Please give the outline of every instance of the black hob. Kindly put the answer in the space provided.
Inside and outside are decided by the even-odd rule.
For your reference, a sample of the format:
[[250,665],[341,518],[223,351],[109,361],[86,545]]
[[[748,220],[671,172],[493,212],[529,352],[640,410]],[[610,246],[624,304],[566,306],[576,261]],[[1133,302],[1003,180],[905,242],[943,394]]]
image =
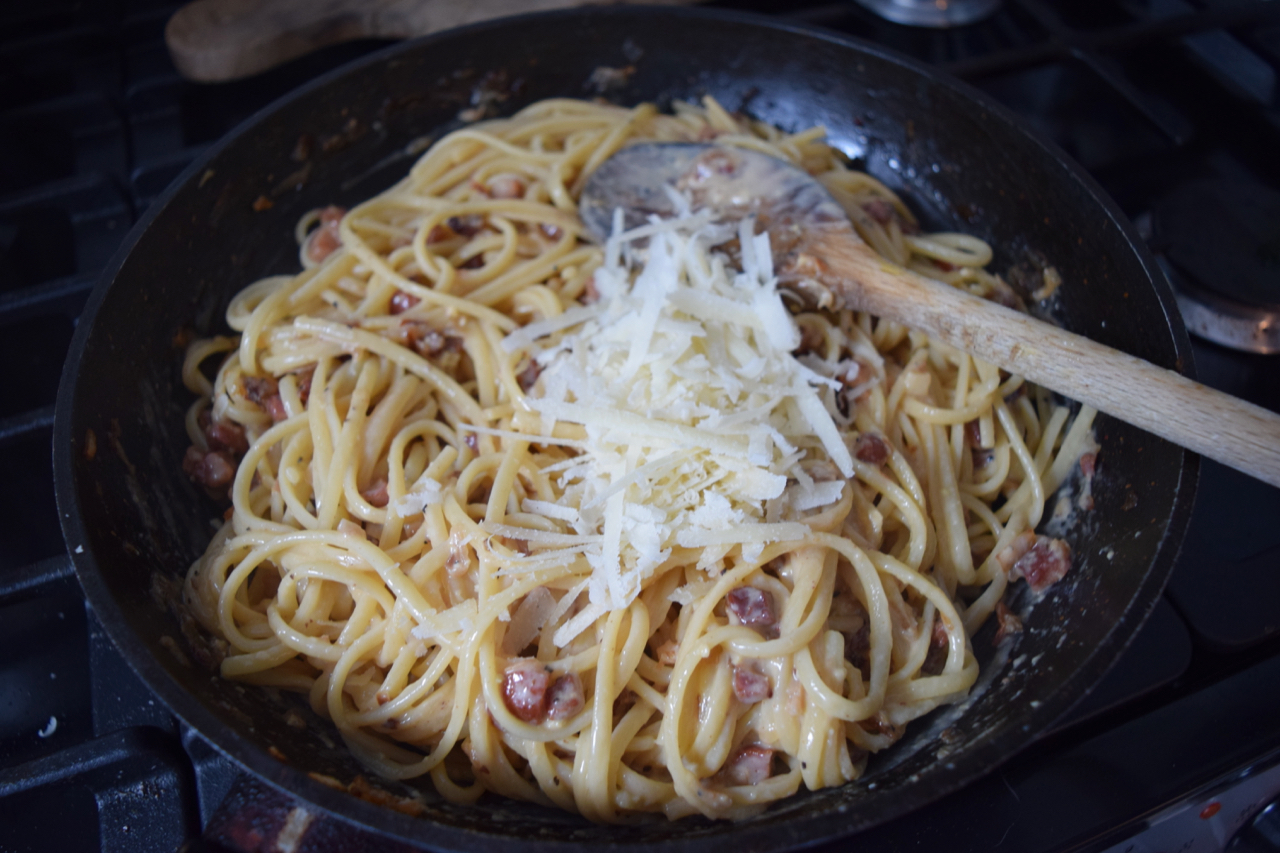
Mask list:
[[[0,362],[8,367],[0,403],[0,851],[330,850],[389,849],[303,808],[249,777],[177,722],[136,678],[88,612],[60,535],[52,487],[51,434],[57,382],[78,314],[101,269],[154,197],[201,151],[254,111],[321,72],[382,46],[369,40],[336,46],[245,81],[197,86],[178,77],[163,46],[163,27],[177,5],[131,0],[97,3],[50,0],[0,9]],[[1177,286],[1189,327],[1217,341],[1240,340],[1240,315],[1262,325],[1253,348],[1266,350],[1272,315],[1280,309],[1280,3],[1263,0],[1006,0],[995,14],[963,27],[934,31],[885,22],[859,4],[759,1],[718,4],[811,23],[872,40],[957,74],[997,98],[1086,167],[1149,238]],[[1169,590],[1116,668],[1054,731],[983,780],[920,811],[858,836],[863,850],[1217,851],[1280,790],[1280,491],[1205,461],[1195,511]],[[1197,339],[1194,348],[1200,380],[1280,412],[1280,357]],[[1183,218],[1180,211],[1210,209],[1204,198],[1246,199],[1238,228],[1216,228],[1221,217]],[[1230,317],[1234,338],[1198,313],[1206,306]],[[1232,252],[1246,261],[1223,274],[1210,260]],[[1242,245],[1215,243],[1246,232]]]

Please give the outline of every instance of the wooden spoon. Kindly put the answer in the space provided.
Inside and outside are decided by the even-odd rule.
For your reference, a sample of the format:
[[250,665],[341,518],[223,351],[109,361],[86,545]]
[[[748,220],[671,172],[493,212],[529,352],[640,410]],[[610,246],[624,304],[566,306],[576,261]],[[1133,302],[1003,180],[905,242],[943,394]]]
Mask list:
[[730,221],[754,214],[769,232],[779,280],[821,307],[860,309],[915,329],[1038,384],[1266,482],[1280,487],[1280,416],[1132,356],[908,270],[879,256],[859,237],[841,208],[815,179],[795,166],[757,152],[708,144],[648,143],[624,148],[608,160],[586,181],[579,212],[588,229],[601,238],[611,233],[614,209],[622,208],[629,227],[643,223],[650,214],[669,215],[675,211],[664,187],[670,184],[692,195],[695,208],[714,210]]
[[[359,38],[401,39],[508,15],[585,5],[589,0],[351,0],[197,0],[184,5],[167,22],[165,38],[172,59],[181,76],[200,82],[220,82],[255,74],[325,46]],[[672,5],[695,2],[691,0],[645,0],[652,4]]]

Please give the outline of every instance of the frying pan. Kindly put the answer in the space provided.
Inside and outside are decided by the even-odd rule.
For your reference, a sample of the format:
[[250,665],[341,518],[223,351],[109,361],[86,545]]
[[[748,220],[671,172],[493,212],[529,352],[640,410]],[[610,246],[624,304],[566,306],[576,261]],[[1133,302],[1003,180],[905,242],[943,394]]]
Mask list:
[[[1034,604],[1019,584],[1011,605],[1025,614],[1026,629],[1011,646],[993,650],[990,625],[974,639],[984,671],[970,701],[920,721],[855,784],[799,795],[742,824],[654,821],[620,831],[548,809],[488,798],[469,808],[440,802],[429,787],[377,782],[392,794],[422,796],[427,811],[416,818],[370,804],[315,780],[313,772],[345,782],[363,772],[328,725],[304,712],[291,697],[222,680],[204,666],[165,599],[206,544],[220,511],[181,473],[187,393],[178,376],[183,337],[221,331],[224,307],[235,292],[260,276],[297,270],[293,225],[309,209],[332,203],[349,205],[384,188],[405,173],[416,154],[471,110],[503,115],[547,96],[604,97],[622,103],[713,95],[724,104],[790,130],[823,123],[835,145],[903,194],[929,227],[967,230],[992,242],[1001,272],[1041,256],[1056,266],[1065,282],[1052,314],[1061,325],[1164,366],[1190,371],[1190,348],[1167,285],[1124,217],[1081,170],[980,93],[871,44],[752,16],[697,9],[612,7],[542,14],[480,24],[397,46],[319,79],[249,120],[183,174],[138,224],[101,279],[79,325],[60,391],[55,432],[56,487],[64,532],[88,600],[112,639],[149,687],[200,735],[259,777],[335,815],[388,835],[452,850],[575,850],[586,844],[690,851],[713,841],[744,851],[784,849],[848,834],[915,809],[987,772],[1044,732],[1091,688],[1120,654],[1160,596],[1189,516],[1197,471],[1197,457],[1109,418],[1099,418],[1100,465],[1092,487],[1096,507],[1067,523],[1076,556],[1072,573]],[[598,66],[625,69],[604,92],[589,84]]]

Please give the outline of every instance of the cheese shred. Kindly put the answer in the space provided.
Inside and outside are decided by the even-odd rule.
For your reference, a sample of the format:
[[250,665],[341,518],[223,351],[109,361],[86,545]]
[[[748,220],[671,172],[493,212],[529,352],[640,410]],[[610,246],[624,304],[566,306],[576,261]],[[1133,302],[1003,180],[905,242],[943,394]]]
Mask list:
[[[566,507],[577,508],[571,525],[580,536],[602,535],[603,546],[582,546],[593,569],[590,602],[611,611],[629,606],[653,571],[678,548],[739,541],[759,544],[803,539],[809,529],[793,520],[767,521],[768,501],[780,501],[783,518],[838,501],[844,485],[834,480],[803,491],[786,491],[787,484],[810,480],[800,465],[818,459],[830,460],[845,478],[853,476],[852,458],[818,389],[829,383],[792,356],[801,335],[778,290],[767,233],[751,234],[752,219],[733,225],[713,222],[706,213],[692,212],[612,235],[594,279],[600,302],[577,313],[580,323],[543,322],[538,330],[525,327],[503,339],[503,348],[514,352],[527,344],[542,373],[525,403],[542,417],[543,437],[561,421],[586,428],[578,464],[560,476],[564,499],[552,517],[564,521]],[[734,270],[726,254],[715,249],[736,236],[751,261]],[[557,644],[573,641],[572,631],[561,631]]]

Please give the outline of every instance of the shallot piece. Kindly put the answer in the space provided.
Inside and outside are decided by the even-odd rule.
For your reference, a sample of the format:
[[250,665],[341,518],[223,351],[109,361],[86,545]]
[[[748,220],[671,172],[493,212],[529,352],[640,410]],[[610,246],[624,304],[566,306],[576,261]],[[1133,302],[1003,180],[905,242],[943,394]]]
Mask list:
[[517,655],[527,647],[538,635],[546,623],[557,602],[551,592],[545,587],[539,586],[530,591],[521,601],[507,626],[502,643],[502,652],[507,655]]

